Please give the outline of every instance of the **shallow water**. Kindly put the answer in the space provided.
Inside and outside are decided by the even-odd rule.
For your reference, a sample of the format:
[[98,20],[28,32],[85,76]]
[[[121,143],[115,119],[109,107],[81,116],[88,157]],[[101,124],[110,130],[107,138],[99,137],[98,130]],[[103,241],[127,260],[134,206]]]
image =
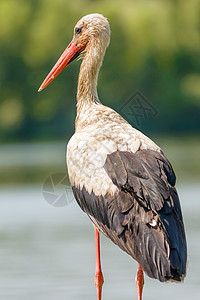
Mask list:
[[[96,299],[96,292],[94,284],[94,278],[95,260],[93,227],[87,217],[73,200],[70,205],[60,208],[52,206],[44,200],[40,186],[18,187],[10,187],[0,188],[0,202],[1,206],[0,219],[0,299],[46,300],[57,299],[61,300],[72,299],[76,300],[83,299],[92,300]],[[162,284],[145,276],[144,299],[156,299],[199,299],[200,289],[200,200],[200,186],[195,186],[179,186],[178,188],[183,210],[188,244],[188,271],[184,284],[178,284],[172,283]],[[136,262],[106,238],[101,235],[102,261],[105,282],[103,288],[103,299],[115,300],[122,299],[136,299],[136,288],[134,282],[137,266]],[[70,190],[68,196],[72,197]]]

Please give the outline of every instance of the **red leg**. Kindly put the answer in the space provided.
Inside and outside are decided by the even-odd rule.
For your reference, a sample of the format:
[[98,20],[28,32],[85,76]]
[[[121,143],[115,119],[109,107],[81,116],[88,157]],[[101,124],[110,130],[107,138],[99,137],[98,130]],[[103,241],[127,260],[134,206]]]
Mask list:
[[101,270],[100,255],[100,245],[99,234],[98,230],[94,225],[95,233],[95,239],[96,257],[96,265],[95,280],[95,284],[97,291],[97,300],[101,300],[101,294],[102,286],[104,282],[103,275]]
[[144,277],[143,270],[140,264],[139,264],[137,273],[135,278],[135,282],[137,287],[137,298],[138,300],[142,300],[142,291],[144,283]]

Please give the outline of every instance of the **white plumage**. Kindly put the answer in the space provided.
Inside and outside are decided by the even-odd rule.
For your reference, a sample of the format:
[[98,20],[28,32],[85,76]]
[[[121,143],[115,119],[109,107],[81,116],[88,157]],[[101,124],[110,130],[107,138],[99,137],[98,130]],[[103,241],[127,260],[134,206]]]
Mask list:
[[76,131],[70,140],[67,147],[67,164],[70,181],[72,186],[76,186],[82,190],[83,184],[89,193],[93,192],[97,195],[104,195],[107,193],[113,194],[119,189],[112,182],[105,170],[104,167],[107,155],[119,150],[120,151],[128,151],[134,153],[140,149],[146,149],[158,151],[160,152],[160,148],[156,144],[143,134],[134,128],[129,124],[115,111],[99,103],[95,103],[88,107],[83,107],[76,124]]

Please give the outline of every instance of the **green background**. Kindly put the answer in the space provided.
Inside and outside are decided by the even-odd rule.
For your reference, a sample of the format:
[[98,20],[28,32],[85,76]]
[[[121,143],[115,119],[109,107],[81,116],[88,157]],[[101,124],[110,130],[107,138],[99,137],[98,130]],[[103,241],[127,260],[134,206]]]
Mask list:
[[[0,141],[2,145],[0,149],[0,167],[4,171],[0,182],[12,181],[17,183],[21,173],[25,181],[34,181],[33,173],[34,168],[40,179],[51,170],[60,169],[64,164],[64,154],[56,168],[51,156],[48,169],[42,165],[44,172],[37,172],[38,165],[25,170],[23,166],[23,158],[27,153],[26,147],[20,150],[22,157],[15,166],[9,163],[18,151],[15,147],[15,143],[38,143],[51,142],[51,146],[47,144],[46,153],[55,141],[68,141],[74,130],[77,78],[80,65],[80,61],[72,63],[50,86],[40,93],[36,91],[60,55],[71,40],[75,24],[83,15],[96,12],[101,13],[108,18],[112,31],[110,48],[108,48],[99,78],[98,91],[102,103],[111,107],[120,112],[120,108],[132,94],[138,91],[142,93],[157,112],[156,116],[149,114],[147,118],[141,118],[137,127],[161,146],[183,179],[190,178],[198,179],[200,166],[199,160],[200,144],[199,140],[200,126],[200,17],[200,1],[196,0],[187,1],[153,0],[144,1],[123,0],[98,1],[80,0],[73,1],[63,0],[1,0],[0,5]],[[7,161],[7,165],[1,163],[1,160]],[[53,154],[58,155],[59,151]],[[27,175],[27,171],[32,174]]]

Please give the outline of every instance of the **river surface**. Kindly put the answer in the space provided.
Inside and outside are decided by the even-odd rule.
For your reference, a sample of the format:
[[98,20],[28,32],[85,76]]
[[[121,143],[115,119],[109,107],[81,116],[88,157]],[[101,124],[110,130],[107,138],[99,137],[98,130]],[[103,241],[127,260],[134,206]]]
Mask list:
[[[68,299],[79,300],[96,300],[96,292],[94,283],[95,256],[93,227],[88,218],[80,209],[73,198],[70,188],[67,189],[67,196],[70,204],[62,207],[55,207],[44,199],[41,186],[8,186],[0,188],[0,299],[5,300],[64,300]],[[178,187],[182,205],[188,243],[188,267],[187,276],[183,284],[167,283],[163,284],[145,276],[144,300],[167,299],[180,299],[185,300],[200,299],[200,186],[185,185]],[[137,266],[135,261],[106,238],[101,235],[101,248],[102,264],[105,282],[103,288],[103,300],[136,299],[136,288],[134,282]]]

